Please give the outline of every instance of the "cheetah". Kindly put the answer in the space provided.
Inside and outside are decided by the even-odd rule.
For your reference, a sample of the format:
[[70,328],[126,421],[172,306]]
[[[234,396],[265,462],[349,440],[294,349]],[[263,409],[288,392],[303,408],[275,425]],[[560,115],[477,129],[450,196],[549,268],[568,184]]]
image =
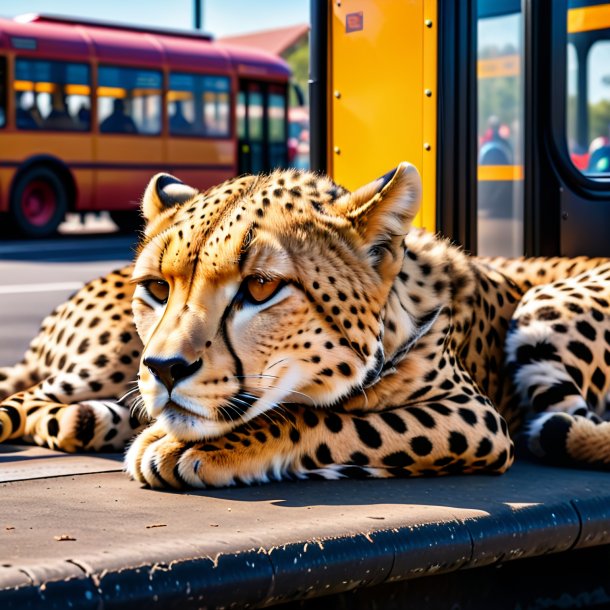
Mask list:
[[471,257],[445,239],[411,226],[421,199],[420,175],[412,165],[403,162],[395,170],[351,193],[323,175],[288,169],[262,175],[241,176],[202,193],[165,173],[152,178],[142,199],[142,212],[146,225],[134,264],[89,283],[48,317],[19,365],[0,371],[0,441],[19,439],[70,452],[126,450],[125,469],[133,479],[153,488],[198,488],[302,478],[387,477],[505,472],[514,461],[514,439],[521,437],[531,453],[554,464],[608,469],[610,462],[610,431],[604,417],[610,381],[610,259],[496,259]]

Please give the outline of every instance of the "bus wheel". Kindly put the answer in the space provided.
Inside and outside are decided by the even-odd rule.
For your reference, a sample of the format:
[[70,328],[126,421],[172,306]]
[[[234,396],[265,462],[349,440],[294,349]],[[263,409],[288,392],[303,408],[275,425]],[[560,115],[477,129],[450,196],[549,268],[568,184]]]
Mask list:
[[44,167],[37,167],[28,170],[18,177],[12,195],[10,209],[12,223],[14,227],[21,235],[29,237],[43,237],[53,234],[64,218],[67,210],[67,197],[64,185],[58,176],[51,169]]
[[113,221],[118,227],[121,232],[130,233],[143,229],[144,225],[143,219],[137,211],[111,211],[110,216]]

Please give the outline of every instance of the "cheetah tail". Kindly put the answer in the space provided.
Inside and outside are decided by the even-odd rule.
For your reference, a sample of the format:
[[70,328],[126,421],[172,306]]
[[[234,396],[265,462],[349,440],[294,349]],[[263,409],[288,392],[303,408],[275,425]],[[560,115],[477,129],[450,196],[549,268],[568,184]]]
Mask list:
[[604,421],[592,412],[582,409],[582,413],[548,412],[539,414],[529,424],[526,433],[528,447],[532,453],[544,461],[555,465],[595,468],[610,470],[610,422]]

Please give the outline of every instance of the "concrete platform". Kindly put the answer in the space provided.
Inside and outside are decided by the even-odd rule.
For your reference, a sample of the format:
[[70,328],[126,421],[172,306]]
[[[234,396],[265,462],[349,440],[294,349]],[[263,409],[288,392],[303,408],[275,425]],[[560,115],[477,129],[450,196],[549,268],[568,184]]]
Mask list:
[[73,456],[25,446],[1,445],[0,450],[0,608],[46,608],[193,607],[259,606],[346,591],[351,589],[610,543],[610,473],[555,469],[526,462],[519,463],[501,477],[471,476],[431,479],[276,483],[257,487],[175,493],[146,490],[122,473],[120,455]]

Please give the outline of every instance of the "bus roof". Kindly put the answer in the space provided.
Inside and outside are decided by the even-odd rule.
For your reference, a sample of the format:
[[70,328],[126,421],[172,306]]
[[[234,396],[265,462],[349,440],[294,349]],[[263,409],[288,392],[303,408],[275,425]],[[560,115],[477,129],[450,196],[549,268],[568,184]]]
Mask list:
[[74,20],[66,17],[36,14],[21,15],[13,20],[0,19],[0,49],[12,50],[24,56],[80,61],[95,57],[98,61],[141,67],[160,67],[165,64],[174,69],[207,72],[211,71],[226,73],[232,71],[243,77],[260,78],[286,79],[291,73],[287,63],[279,57],[257,50],[212,41],[210,36],[193,32],[140,27],[93,20]]

